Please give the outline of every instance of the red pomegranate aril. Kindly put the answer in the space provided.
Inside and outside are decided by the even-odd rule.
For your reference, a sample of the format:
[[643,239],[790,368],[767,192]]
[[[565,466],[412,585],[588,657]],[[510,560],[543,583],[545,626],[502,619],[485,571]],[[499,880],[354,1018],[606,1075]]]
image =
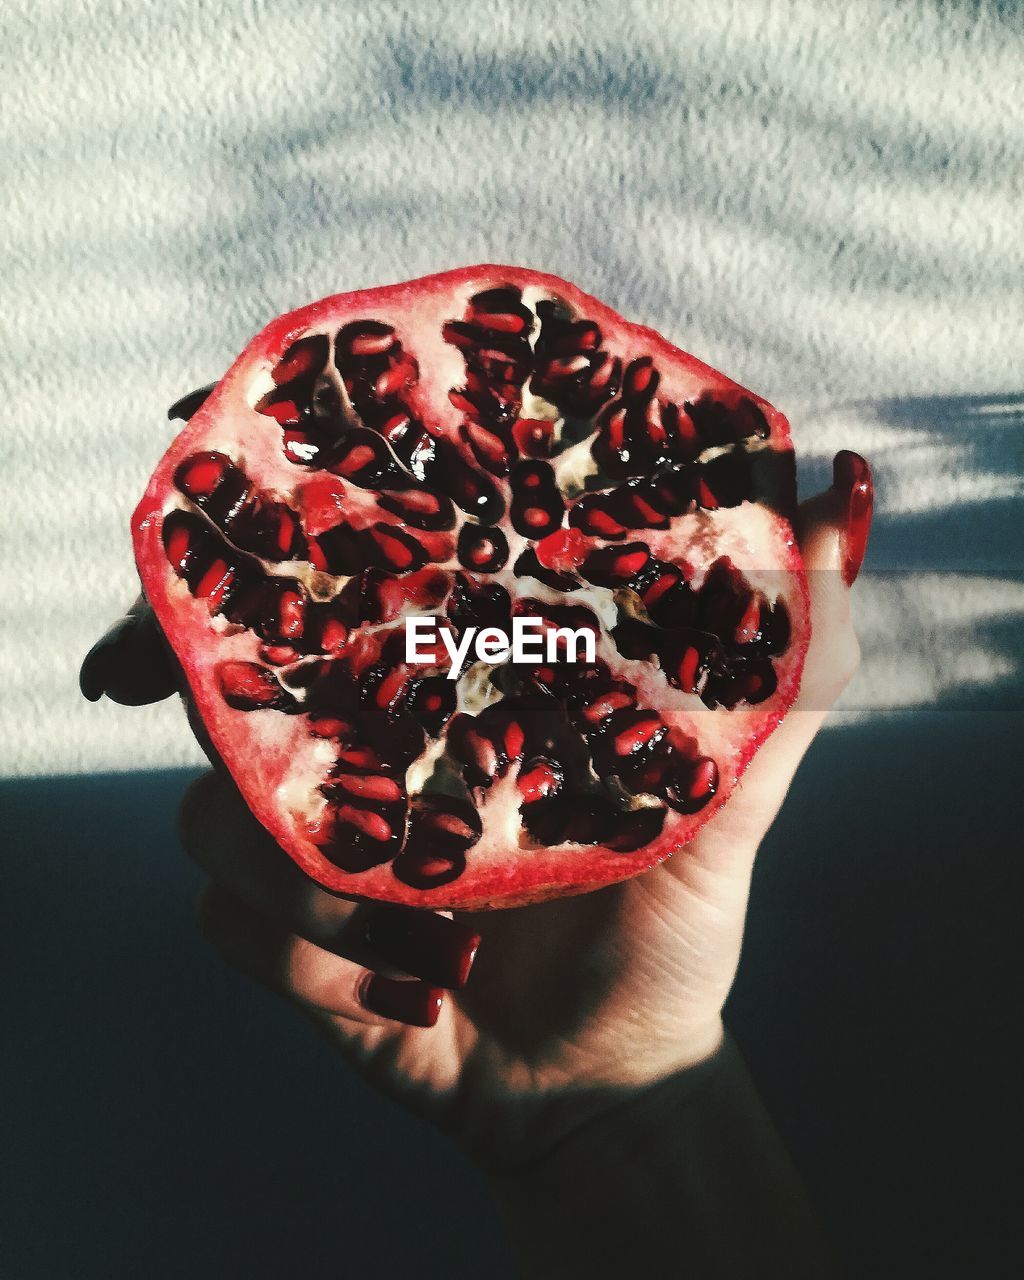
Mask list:
[[377,706],[382,710],[392,710],[402,698],[409,673],[402,667],[392,670],[383,667],[375,670],[372,684],[367,685]]
[[[643,603],[651,620],[660,627],[673,628],[696,626],[696,614],[698,606],[698,595],[687,583],[678,567],[655,560],[630,584]],[[671,578],[672,582],[666,583],[666,578]]]
[[487,527],[467,523],[463,525],[459,535],[457,553],[460,563],[469,570],[480,573],[491,573],[499,571],[506,564],[508,556],[508,545],[506,537],[500,527],[495,526]]
[[437,738],[445,725],[455,712],[457,703],[457,691],[455,683],[443,676],[425,677],[412,685],[407,694],[407,705],[410,712],[430,737]]
[[315,567],[319,570],[340,576],[350,576],[359,572],[366,560],[363,542],[358,533],[351,525],[344,521],[309,540],[309,553]]
[[401,882],[422,891],[438,888],[459,878],[466,870],[466,857],[460,852],[445,853],[427,848],[417,843],[405,849],[395,860],[392,866],[393,875]]
[[392,803],[401,799],[403,794],[402,789],[394,779],[382,775],[366,774],[352,774],[336,773],[331,789],[340,789],[359,800]]
[[348,722],[334,717],[310,715],[307,720],[309,731],[315,737],[326,739],[346,737],[352,730],[352,725]]
[[657,713],[633,710],[613,714],[608,727],[611,747],[617,757],[624,757],[648,746],[660,736],[664,735],[666,728]]
[[625,400],[646,404],[655,395],[661,376],[653,366],[653,362],[648,356],[632,361],[625,369],[622,382],[622,395]]
[[543,757],[536,757],[524,764],[517,779],[517,786],[524,803],[530,804],[556,795],[561,788],[563,781],[562,769],[553,761]]
[[263,590],[259,616],[254,622],[254,629],[262,639],[272,644],[298,642],[302,637],[304,628],[306,599],[304,590],[296,581],[289,579],[268,579]]
[[507,474],[514,460],[514,453],[510,444],[501,438],[498,434],[475,422],[467,421],[460,427],[460,433],[472,452],[477,463],[494,475],[502,476]]
[[395,835],[394,829],[382,815],[371,811],[360,809],[350,805],[339,805],[335,811],[337,820],[353,827],[359,832],[377,842],[383,842],[393,839]]
[[633,482],[628,482],[610,496],[612,510],[625,526],[631,529],[647,528],[664,530],[670,528],[669,514],[659,508],[661,504],[655,505],[659,495],[648,482],[641,487]]
[[743,646],[750,645],[760,638],[760,627],[762,612],[762,601],[752,594],[748,600],[746,606],[737,623],[733,635],[736,644]]
[[513,287],[499,287],[479,292],[472,297],[467,308],[468,319],[488,329],[520,334],[533,326],[533,315],[522,303],[520,289]]
[[600,695],[582,709],[581,715],[588,725],[596,729],[600,726],[615,712],[632,706],[634,702],[633,695],[620,690],[613,690]]
[[462,758],[469,771],[465,775],[466,781],[473,785],[489,784],[498,769],[498,753],[492,741],[473,730],[468,730],[462,736]]
[[433,457],[425,470],[425,478],[429,484],[447,494],[462,510],[475,517],[483,524],[496,525],[505,513],[505,504],[497,487],[491,477],[469,464],[450,441],[439,441]]
[[229,592],[235,577],[235,571],[222,559],[215,559],[202,573],[195,584],[194,593],[195,597],[209,599],[211,608],[218,608]]
[[360,359],[369,357],[385,355],[392,349],[396,341],[394,328],[379,321],[365,320],[346,325],[337,335],[336,346],[350,355]]
[[644,605],[653,618],[663,599],[674,589],[681,586],[687,591],[682,572],[678,567],[654,561],[638,579],[634,579],[633,586]]
[[748,438],[769,439],[771,432],[770,427],[762,409],[748,396],[736,396],[725,399],[708,393],[685,405],[686,412],[695,429],[703,447],[733,444]]
[[378,523],[367,532],[377,548],[373,557],[376,563],[393,572],[400,573],[407,573],[420,568],[425,564],[427,558],[424,548],[413,536],[400,530],[394,526]]
[[525,536],[542,539],[560,527],[564,516],[564,504],[550,464],[533,460],[520,462],[513,470],[511,476],[512,500],[510,516],[514,529]]
[[298,380],[313,380],[323,371],[329,356],[329,341],[325,334],[316,334],[301,339],[292,344],[272,371],[273,382],[280,386]]
[[682,647],[681,653],[669,673],[669,678],[681,689],[687,692],[696,692],[707,669],[705,657],[698,645],[690,643]]
[[718,767],[715,761],[707,757],[703,757],[693,762],[683,762],[680,768],[679,780],[668,785],[665,792],[667,801],[675,811],[685,814],[697,813],[707,806],[718,790],[720,780]]
[[587,498],[583,498],[573,506],[568,514],[568,521],[573,529],[578,529],[597,538],[605,538],[613,540],[624,538],[628,531],[627,526],[613,516],[608,506],[611,501],[606,494],[595,494]]
[[547,458],[553,455],[555,425],[552,421],[544,419],[518,419],[513,426],[513,439],[519,450],[528,457]]
[[402,882],[421,889],[432,888],[455,880],[465,871],[466,853],[480,838],[482,827],[477,811],[468,801],[445,795],[420,795],[411,810],[407,847],[393,865],[394,874]]
[[331,461],[330,471],[363,488],[374,489],[392,488],[403,489],[412,480],[399,465],[386,440],[382,436],[366,428],[355,428],[346,433],[339,444]]
[[620,547],[598,549],[591,553],[583,564],[581,571],[584,578],[597,585],[611,587],[624,586],[639,575],[652,559],[647,547],[637,542]]
[[218,553],[218,540],[207,526],[197,517],[181,511],[171,511],[163,521],[162,538],[167,558],[177,575],[184,579],[194,593],[195,584]]
[[378,376],[374,385],[374,390],[379,399],[388,399],[415,382],[419,376],[415,361],[404,360],[395,363]]
[[180,490],[194,501],[201,504],[212,496],[227,474],[235,468],[230,460],[222,453],[212,451],[192,455],[175,470],[175,483]]
[[515,760],[522,754],[525,743],[525,735],[520,724],[513,720],[505,730],[503,740],[505,755],[510,760]]
[[244,661],[227,661],[218,664],[216,671],[220,691],[227,704],[236,710],[247,711],[272,709],[281,711],[295,709],[296,701],[287,690],[283,688],[272,671],[256,663]]
[[273,666],[285,666],[297,661],[301,656],[300,651],[292,646],[284,645],[270,645],[264,644],[259,647],[258,654],[262,661]]

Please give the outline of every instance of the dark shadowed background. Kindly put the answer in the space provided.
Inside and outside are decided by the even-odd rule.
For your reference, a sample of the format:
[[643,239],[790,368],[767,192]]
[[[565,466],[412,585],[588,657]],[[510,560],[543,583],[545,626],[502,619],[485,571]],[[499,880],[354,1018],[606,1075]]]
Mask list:
[[15,1280],[326,1275],[514,1276],[486,1190],[453,1146],[368,1092],[291,1012],[221,968],[191,927],[197,876],[176,846],[174,806],[200,759],[175,704],[138,711],[82,703],[74,679],[81,654],[135,592],[127,517],[170,433],[163,407],[216,375],[273,314],[325,294],[478,261],[513,261],[562,274],[763,393],[792,416],[807,491],[827,482],[833,451],[853,446],[876,464],[879,508],[868,564],[856,591],[865,665],[808,760],[757,866],[746,947],[729,1019],[781,1131],[858,1278],[1004,1276],[1017,1236],[1018,1023],[1024,518],[1024,236],[1024,111],[1019,90],[1024,18],[1017,4],[664,2],[356,4],[325,0],[10,2],[0,19],[4,199],[0,368],[3,695],[0,769],[4,843],[0,1277]]

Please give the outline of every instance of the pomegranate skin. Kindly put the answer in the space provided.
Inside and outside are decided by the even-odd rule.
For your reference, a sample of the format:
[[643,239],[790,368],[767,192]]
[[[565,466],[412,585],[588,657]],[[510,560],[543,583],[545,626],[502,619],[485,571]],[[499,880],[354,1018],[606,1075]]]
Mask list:
[[[746,767],[796,698],[810,631],[807,587],[793,528],[795,469],[787,420],[764,400],[558,277],[513,267],[484,265],[329,298],[280,317],[258,334],[193,414],[158,465],[132,518],[133,543],[143,589],[183,670],[194,714],[257,818],[299,866],[324,888],[349,896],[428,908],[504,907],[595,889],[639,874],[680,850],[725,803]],[[599,621],[596,684],[564,665],[519,674],[486,705],[473,704],[467,672],[450,700],[445,666],[406,672],[385,640],[413,611],[485,626],[500,618],[565,608],[588,611]]]

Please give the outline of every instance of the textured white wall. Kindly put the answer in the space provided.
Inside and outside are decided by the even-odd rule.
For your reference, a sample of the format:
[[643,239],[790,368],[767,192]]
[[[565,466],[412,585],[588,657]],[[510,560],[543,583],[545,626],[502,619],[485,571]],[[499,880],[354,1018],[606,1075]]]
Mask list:
[[13,774],[132,768],[197,759],[177,706],[130,711],[78,699],[76,665],[91,641],[136,591],[126,522],[170,431],[163,410],[180,393],[215,378],[256,330],[277,312],[332,292],[483,260],[514,261],[563,274],[765,394],[792,416],[809,482],[825,480],[832,451],[850,444],[877,464],[881,513],[861,598],[866,664],[843,709],[848,717],[945,699],[963,707],[1021,698],[1024,376],[1024,5],[992,4],[591,2],[191,3],[186,0],[7,0],[0,23],[2,174],[0,389],[3,437],[1,773]]

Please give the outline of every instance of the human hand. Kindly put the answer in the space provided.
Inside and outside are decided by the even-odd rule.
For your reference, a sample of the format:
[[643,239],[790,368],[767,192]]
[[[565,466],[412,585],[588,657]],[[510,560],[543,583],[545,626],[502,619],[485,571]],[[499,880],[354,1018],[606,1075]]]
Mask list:
[[[307,879],[252,816],[225,770],[215,770],[193,783],[181,807],[184,846],[211,878],[199,908],[202,932],[230,963],[286,996],[316,1021],[346,1057],[379,1086],[450,1130],[486,1163],[525,1162],[609,1099],[709,1059],[722,1040],[721,1012],[738,963],[753,860],[813,736],[857,666],[858,650],[850,619],[848,587],[862,558],[870,511],[870,474],[859,458],[843,453],[836,460],[834,488],[802,505],[799,534],[810,583],[812,634],[799,698],[780,728],[758,754],[729,802],[683,851],[638,878],[583,897],[451,920],[444,915],[353,903],[329,894]],[[82,672],[85,695],[136,703],[166,696],[174,686],[173,671],[151,613],[142,604],[89,654]],[[479,933],[484,944],[468,986]]]

